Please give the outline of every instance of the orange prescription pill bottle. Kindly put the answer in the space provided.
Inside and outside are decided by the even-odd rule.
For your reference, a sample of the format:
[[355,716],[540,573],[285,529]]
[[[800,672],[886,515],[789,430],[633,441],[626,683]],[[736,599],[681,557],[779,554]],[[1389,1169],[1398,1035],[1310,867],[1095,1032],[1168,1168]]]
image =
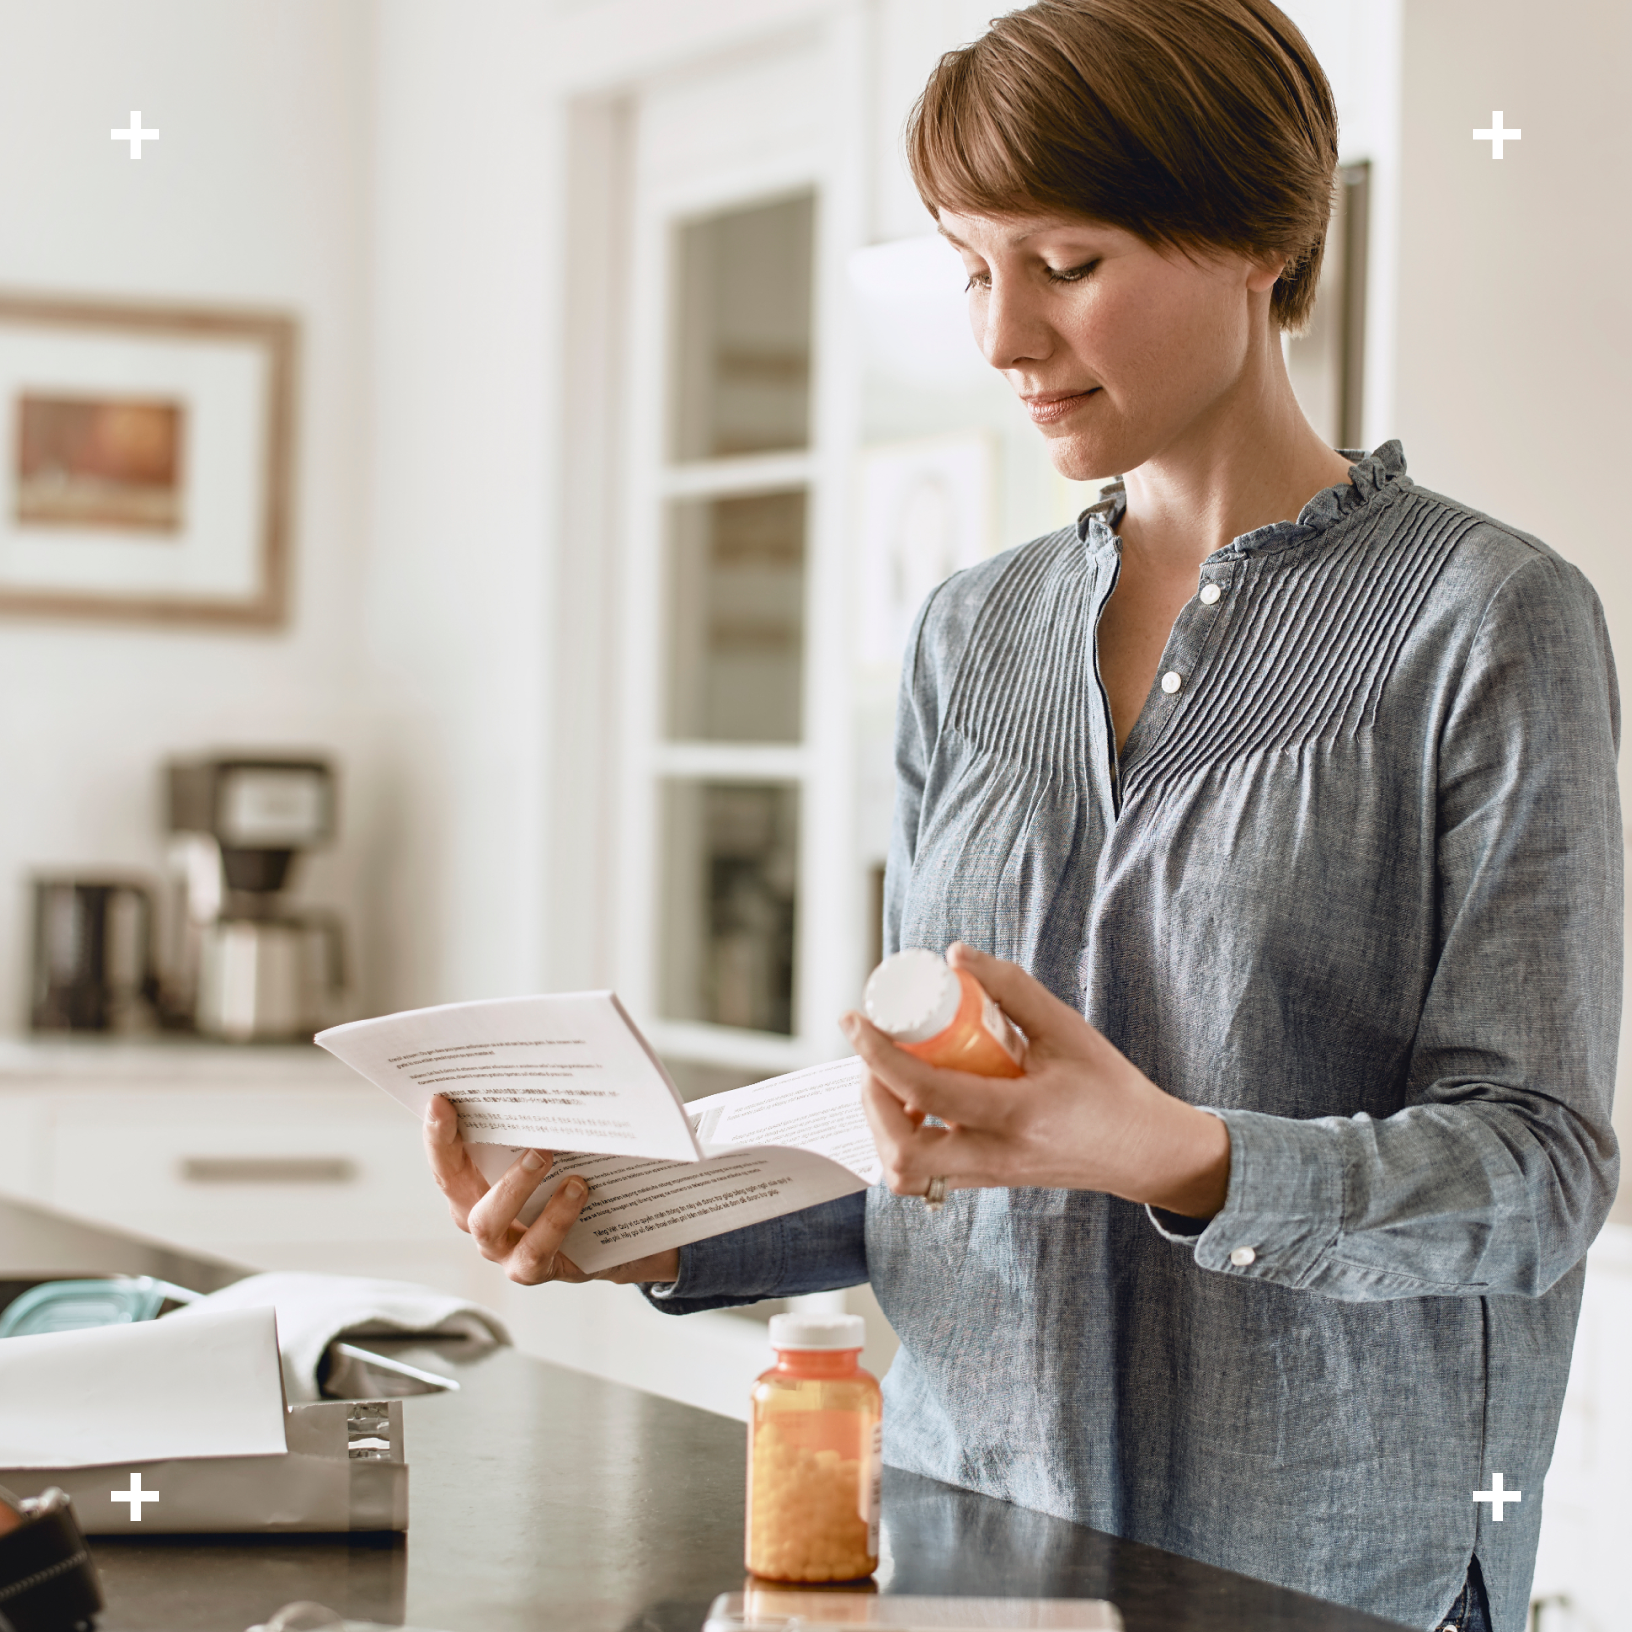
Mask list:
[[748,1437],[748,1492],[745,1560],[756,1577],[789,1582],[844,1581],[870,1576],[878,1566],[882,1396],[877,1380],[857,1364],[864,1339],[864,1321],[854,1314],[779,1314],[770,1320],[770,1340],[777,1362],[755,1381]]
[[867,1017],[905,1050],[933,1065],[993,1077],[1017,1077],[1023,1074],[1024,1040],[975,978],[965,971],[953,969],[940,955],[919,947],[896,952],[873,971],[864,988],[863,1005]]

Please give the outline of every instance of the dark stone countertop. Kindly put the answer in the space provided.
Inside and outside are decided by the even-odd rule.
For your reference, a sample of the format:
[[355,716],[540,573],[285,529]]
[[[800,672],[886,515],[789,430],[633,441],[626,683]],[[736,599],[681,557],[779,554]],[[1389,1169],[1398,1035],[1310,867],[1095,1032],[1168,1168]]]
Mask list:
[[[405,1400],[412,1526],[409,1536],[380,1539],[99,1538],[92,1542],[108,1601],[102,1632],[241,1632],[293,1599],[315,1599],[358,1620],[473,1632],[697,1632],[715,1594],[743,1588],[744,1427],[739,1423],[504,1350],[464,1360],[459,1343],[402,1347],[404,1357],[460,1377],[461,1391]],[[1129,1632],[1396,1632],[1396,1624],[894,1469],[885,1471],[881,1591],[954,1595],[1106,1597],[1117,1603]],[[232,1278],[232,1269],[0,1200],[0,1284],[74,1273],[152,1273],[206,1290]]]

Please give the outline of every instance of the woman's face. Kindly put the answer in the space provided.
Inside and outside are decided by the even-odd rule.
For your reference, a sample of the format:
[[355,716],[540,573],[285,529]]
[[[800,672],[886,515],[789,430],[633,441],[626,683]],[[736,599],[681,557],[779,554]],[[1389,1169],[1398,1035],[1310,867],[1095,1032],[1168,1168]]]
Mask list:
[[1206,432],[1259,387],[1271,334],[1268,300],[1281,264],[1263,265],[1223,254],[1197,259],[1153,248],[1129,232],[1078,217],[1043,215],[996,218],[942,211],[938,226],[960,253],[969,277],[969,312],[975,337],[990,365],[1002,371],[1047,439],[1055,469],[1073,481],[1120,473],[1204,442]]

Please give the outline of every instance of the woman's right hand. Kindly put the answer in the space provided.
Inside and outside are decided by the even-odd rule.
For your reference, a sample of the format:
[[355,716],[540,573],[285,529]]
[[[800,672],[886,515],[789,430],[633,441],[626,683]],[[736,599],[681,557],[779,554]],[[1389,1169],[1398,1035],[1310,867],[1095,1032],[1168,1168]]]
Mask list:
[[473,1237],[483,1257],[502,1266],[509,1279],[528,1286],[557,1280],[575,1283],[598,1280],[620,1283],[672,1283],[679,1275],[679,1251],[675,1248],[588,1275],[559,1250],[589,1195],[586,1182],[576,1175],[564,1180],[531,1226],[520,1225],[516,1216],[551,1169],[554,1155],[547,1151],[525,1151],[491,1187],[474,1163],[459,1130],[454,1106],[440,1095],[431,1099],[424,1125],[424,1137],[433,1177],[447,1199],[454,1222]]

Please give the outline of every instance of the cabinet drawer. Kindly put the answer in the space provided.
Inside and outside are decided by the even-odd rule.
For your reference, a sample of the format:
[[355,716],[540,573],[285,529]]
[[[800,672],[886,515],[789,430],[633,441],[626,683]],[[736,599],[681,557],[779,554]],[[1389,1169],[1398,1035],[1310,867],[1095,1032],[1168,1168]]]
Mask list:
[[234,1243],[277,1240],[286,1242],[444,1240],[452,1222],[426,1168],[417,1120],[376,1095],[301,1091],[276,1094],[110,1092],[63,1094],[52,1106],[54,1130],[48,1187],[51,1203],[66,1210],[213,1250],[228,1250]]
[[35,1097],[21,1093],[0,1091],[0,1192],[27,1199],[44,1200],[43,1185],[49,1147],[49,1125],[47,1113]]

